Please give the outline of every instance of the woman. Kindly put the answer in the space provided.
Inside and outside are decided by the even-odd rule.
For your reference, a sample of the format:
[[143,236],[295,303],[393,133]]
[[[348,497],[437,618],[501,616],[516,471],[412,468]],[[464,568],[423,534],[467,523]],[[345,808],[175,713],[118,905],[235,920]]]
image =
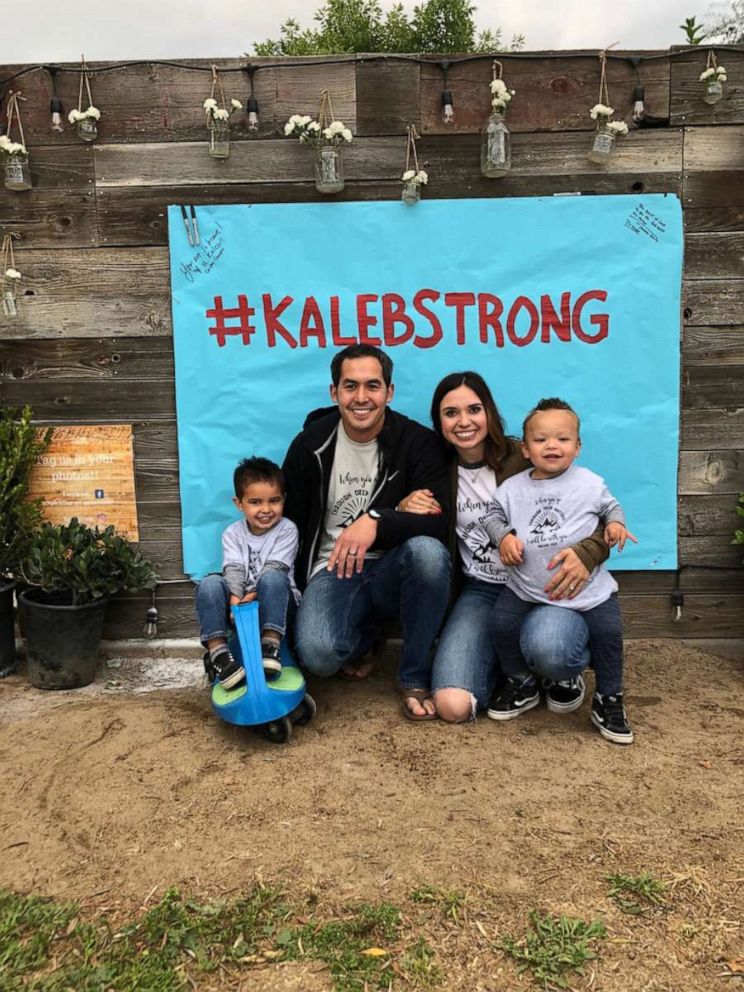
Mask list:
[[[503,422],[487,384],[478,373],[467,371],[449,374],[437,386],[432,397],[431,416],[434,429],[452,453],[452,494],[451,549],[461,590],[442,631],[433,666],[432,688],[439,717],[452,723],[472,719],[477,709],[486,708],[498,677],[497,644],[491,624],[491,612],[507,578],[496,548],[491,544],[481,524],[501,482],[531,465],[522,455],[518,440],[505,435]],[[573,547],[558,551],[549,565],[556,570],[548,585],[553,599],[573,598],[583,587],[592,570],[608,557],[609,552],[600,527],[592,536]],[[410,494],[397,508],[409,512],[432,513],[441,511],[431,492],[421,489]],[[571,709],[580,704],[582,698],[570,700]]]

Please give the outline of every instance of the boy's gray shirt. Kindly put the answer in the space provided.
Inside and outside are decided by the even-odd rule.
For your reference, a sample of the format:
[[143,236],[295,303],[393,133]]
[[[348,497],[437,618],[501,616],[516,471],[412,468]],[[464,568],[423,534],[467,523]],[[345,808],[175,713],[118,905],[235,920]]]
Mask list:
[[595,568],[583,589],[571,600],[551,601],[544,588],[556,571],[547,569],[548,563],[558,551],[569,547],[593,533],[600,521],[625,523],[624,512],[600,476],[574,463],[559,476],[541,480],[532,479],[530,468],[506,480],[499,488],[489,517],[484,523],[485,530],[497,548],[505,536],[514,531],[524,544],[523,564],[507,568],[507,587],[525,601],[566,607],[580,611],[588,610],[606,601],[617,588],[617,584],[604,565]]
[[283,516],[268,532],[258,535],[252,534],[245,519],[238,520],[226,528],[222,536],[223,562],[223,576],[231,593],[241,598],[249,591],[255,591],[261,573],[270,569],[279,569],[288,573],[293,594],[296,601],[301,598],[294,581],[294,564],[298,549],[298,531],[294,523]]

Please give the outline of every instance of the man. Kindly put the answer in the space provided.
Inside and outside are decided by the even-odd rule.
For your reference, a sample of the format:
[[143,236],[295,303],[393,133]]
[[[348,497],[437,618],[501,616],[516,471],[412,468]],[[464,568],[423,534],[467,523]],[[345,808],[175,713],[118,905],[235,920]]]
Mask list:
[[[309,416],[302,431],[291,444],[284,463],[287,490],[286,515],[299,527],[300,548],[295,568],[296,582],[304,591],[297,618],[296,641],[301,662],[312,673],[326,677],[342,670],[351,677],[367,674],[357,663],[372,645],[375,620],[400,620],[404,640],[397,679],[406,717],[416,720],[432,719],[436,713],[430,694],[430,651],[445,612],[449,596],[450,562],[446,545],[448,490],[445,456],[434,433],[388,407],[394,393],[391,358],[375,346],[359,344],[338,352],[332,360],[330,396],[337,410],[319,410]],[[438,516],[396,511],[400,501],[415,489],[430,489],[445,511]]]

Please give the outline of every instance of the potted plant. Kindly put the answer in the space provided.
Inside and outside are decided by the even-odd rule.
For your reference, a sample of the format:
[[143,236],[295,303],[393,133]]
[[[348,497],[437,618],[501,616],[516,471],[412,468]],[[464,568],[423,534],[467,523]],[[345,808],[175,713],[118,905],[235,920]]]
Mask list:
[[29,681],[41,688],[74,688],[89,684],[94,679],[106,605],[109,597],[120,592],[154,588],[156,581],[153,566],[132,543],[116,533],[112,525],[104,529],[92,528],[73,518],[68,524],[44,524],[34,533],[28,552],[21,565],[21,576],[33,587],[21,594],[27,640]]
[[15,647],[13,599],[19,564],[29,548],[32,532],[39,526],[41,519],[40,501],[27,500],[28,479],[33,466],[49,444],[52,432],[51,428],[39,436],[33,424],[31,407],[26,406],[20,412],[14,408],[0,406],[0,679],[15,671]]

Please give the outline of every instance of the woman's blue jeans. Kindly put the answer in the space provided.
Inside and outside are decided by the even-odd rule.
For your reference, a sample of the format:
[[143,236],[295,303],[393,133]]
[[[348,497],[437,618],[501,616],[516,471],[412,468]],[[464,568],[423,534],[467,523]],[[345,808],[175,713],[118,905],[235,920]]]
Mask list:
[[[277,632],[281,637],[286,633],[288,619],[292,619],[295,609],[295,602],[287,573],[278,569],[270,569],[260,576],[256,588],[259,607],[259,627],[262,634],[267,629]],[[230,607],[230,590],[221,574],[212,573],[198,583],[195,594],[201,641],[205,646],[212,638],[227,637]]]
[[577,677],[591,662],[595,672],[598,692],[605,694],[621,694],[623,686],[623,653],[622,622],[616,593],[592,609],[580,612],[567,607],[536,604],[522,600],[509,589],[505,589],[494,610],[493,622],[502,670],[508,676],[525,676],[530,673],[554,681],[565,681]]

